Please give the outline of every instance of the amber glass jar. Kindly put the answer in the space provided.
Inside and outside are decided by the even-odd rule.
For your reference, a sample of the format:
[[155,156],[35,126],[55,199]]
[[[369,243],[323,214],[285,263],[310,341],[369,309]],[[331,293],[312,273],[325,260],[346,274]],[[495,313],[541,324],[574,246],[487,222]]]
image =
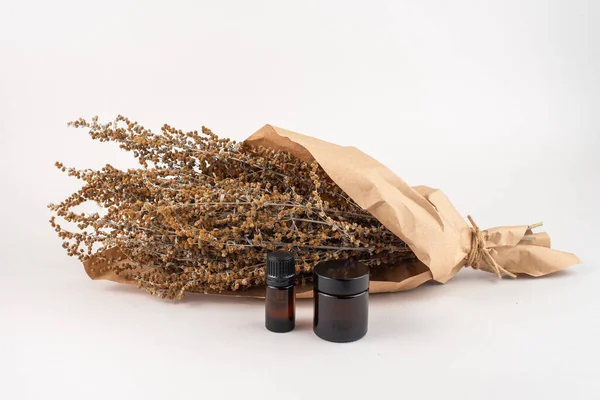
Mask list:
[[350,260],[331,260],[317,265],[314,270],[314,314],[313,329],[316,335],[325,340],[333,342],[350,342],[360,339],[367,333],[368,325],[368,304],[369,270],[366,264]]
[[294,329],[295,325],[295,259],[292,253],[285,251],[275,251],[268,254],[267,258],[266,273],[265,314],[265,327],[272,332],[288,332]]

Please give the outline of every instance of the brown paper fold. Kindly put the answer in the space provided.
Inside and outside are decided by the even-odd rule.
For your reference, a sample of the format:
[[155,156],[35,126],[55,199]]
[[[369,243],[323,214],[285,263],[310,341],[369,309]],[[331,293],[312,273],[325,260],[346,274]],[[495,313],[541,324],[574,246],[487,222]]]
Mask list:
[[[317,161],[334,182],[360,206],[371,213],[385,226],[405,242],[415,254],[420,262],[390,267],[381,271],[375,270],[371,280],[370,290],[374,293],[402,291],[412,289],[430,280],[445,283],[464,267],[467,256],[471,250],[472,229],[440,190],[424,186],[411,187],[381,163],[353,147],[337,145],[270,125],[266,125],[244,141],[248,146],[260,146],[287,151],[306,162]],[[580,262],[576,255],[551,249],[549,236],[545,233],[534,233],[529,225],[490,228],[481,232],[485,243],[485,249],[500,266],[511,273],[538,276],[549,274]],[[101,264],[91,268],[92,263],[90,259],[83,265],[91,279],[106,279],[122,283],[133,283],[111,272],[101,272]],[[262,288],[254,291],[231,294],[257,297],[262,297]],[[299,288],[298,297],[311,297],[312,291],[308,288]],[[116,254],[118,249],[109,250]]]

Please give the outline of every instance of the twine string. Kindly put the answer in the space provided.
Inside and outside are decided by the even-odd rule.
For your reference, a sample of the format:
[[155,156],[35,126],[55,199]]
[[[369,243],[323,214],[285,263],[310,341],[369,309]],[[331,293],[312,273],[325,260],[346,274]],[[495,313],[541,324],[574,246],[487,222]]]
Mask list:
[[504,274],[512,278],[516,278],[516,275],[505,269],[496,262],[492,256],[490,248],[486,247],[485,239],[481,231],[470,215],[469,214],[468,219],[472,226],[471,229],[472,233],[471,248],[466,258],[466,265],[476,269],[495,273],[499,279],[502,279],[502,275]]

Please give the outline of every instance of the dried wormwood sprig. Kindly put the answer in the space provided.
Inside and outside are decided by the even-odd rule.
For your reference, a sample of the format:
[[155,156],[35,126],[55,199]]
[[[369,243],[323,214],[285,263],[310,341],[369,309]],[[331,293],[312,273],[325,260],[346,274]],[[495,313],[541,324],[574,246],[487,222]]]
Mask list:
[[[276,249],[285,249],[296,253],[299,281],[308,280],[316,262],[336,258],[355,257],[374,267],[414,257],[409,248],[370,214],[355,203],[331,180],[317,163],[307,164],[284,152],[261,148],[252,148],[218,136],[205,127],[201,131],[183,132],[165,124],[158,135],[121,115],[113,123],[99,124],[97,116],[90,122],[80,118],[69,125],[88,128],[92,139],[116,142],[136,157],[142,168],[121,171],[108,165],[98,171],[67,168],[62,163],[55,163],[60,170],[85,181],[82,188],[59,204],[48,206],[55,214],[50,221],[70,255],[85,261],[91,257],[108,262],[107,267],[119,274],[125,274],[151,293],[168,298],[181,298],[186,291],[211,293],[244,289],[265,283],[263,267],[267,252]],[[72,208],[89,201],[97,202],[104,210],[103,215],[76,213]],[[101,251],[117,247],[127,256],[127,260],[103,258]],[[76,233],[63,229],[56,220],[57,216],[78,226]],[[138,269],[142,265],[155,267],[145,271]]]

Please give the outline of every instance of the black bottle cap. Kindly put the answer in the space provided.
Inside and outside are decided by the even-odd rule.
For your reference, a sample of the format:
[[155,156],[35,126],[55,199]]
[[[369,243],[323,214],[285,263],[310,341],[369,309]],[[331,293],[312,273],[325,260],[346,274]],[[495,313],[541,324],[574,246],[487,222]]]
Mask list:
[[314,269],[313,277],[314,279],[314,289],[323,293],[336,296],[348,296],[357,294],[368,290],[369,286],[369,268],[366,264],[349,259],[343,260],[332,260],[319,263]]
[[287,251],[274,251],[269,253],[268,252],[266,267],[266,281],[268,286],[283,287],[293,285],[295,280],[295,258],[293,254]]

